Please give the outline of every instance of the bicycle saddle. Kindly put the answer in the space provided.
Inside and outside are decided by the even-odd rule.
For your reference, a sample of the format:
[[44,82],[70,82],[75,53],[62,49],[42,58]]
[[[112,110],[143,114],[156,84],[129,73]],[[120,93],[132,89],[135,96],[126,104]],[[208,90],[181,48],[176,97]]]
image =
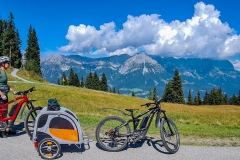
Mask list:
[[137,109],[125,109],[126,111],[133,112],[135,110],[139,110]]

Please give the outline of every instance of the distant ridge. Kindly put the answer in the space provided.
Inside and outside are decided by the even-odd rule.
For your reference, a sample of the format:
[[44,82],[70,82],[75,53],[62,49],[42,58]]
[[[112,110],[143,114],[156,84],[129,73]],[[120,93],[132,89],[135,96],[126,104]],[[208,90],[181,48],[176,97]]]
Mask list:
[[184,96],[187,97],[189,88],[192,90],[192,95],[195,96],[198,90],[203,98],[206,91],[211,91],[213,87],[217,88],[222,87],[222,91],[227,93],[231,97],[233,93],[237,93],[240,88],[240,72],[234,69],[233,65],[227,60],[197,59],[199,58],[184,58],[164,57],[149,55],[145,53],[141,53],[131,56],[126,54],[115,56],[100,58],[90,58],[77,55],[51,55],[41,60],[41,65],[43,77],[51,83],[57,83],[57,79],[62,76],[63,71],[68,77],[69,73],[69,69],[71,68],[79,75],[79,79],[83,76],[85,80],[90,70],[91,71],[96,71],[99,77],[103,72],[107,76],[109,87],[115,87],[123,94],[131,94],[133,90],[137,97],[147,97],[151,86],[152,90],[155,85],[156,86],[160,96],[163,94],[166,84],[173,76],[176,69],[178,69],[182,79],[183,84]]

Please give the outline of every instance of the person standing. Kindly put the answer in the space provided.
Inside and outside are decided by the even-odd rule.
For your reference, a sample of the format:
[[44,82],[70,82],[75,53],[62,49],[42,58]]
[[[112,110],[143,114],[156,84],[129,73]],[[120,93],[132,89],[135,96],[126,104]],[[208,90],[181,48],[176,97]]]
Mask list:
[[[5,56],[1,56],[0,59],[0,104],[3,104],[8,102],[8,95],[7,95],[9,91],[13,93],[13,94],[17,93],[8,85],[8,78],[6,72],[6,71],[10,66],[11,61],[9,57]],[[15,134],[16,132],[11,130],[11,129],[7,127],[6,130],[7,131],[2,132],[2,137],[5,138],[7,137],[7,134]],[[6,111],[4,112],[2,116],[5,117],[7,117],[8,111],[8,106],[5,106]]]

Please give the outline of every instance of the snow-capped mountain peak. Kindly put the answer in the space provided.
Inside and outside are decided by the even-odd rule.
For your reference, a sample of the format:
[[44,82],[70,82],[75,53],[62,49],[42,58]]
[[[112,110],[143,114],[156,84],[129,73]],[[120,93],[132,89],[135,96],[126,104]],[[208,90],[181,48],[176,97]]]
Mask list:
[[164,68],[155,60],[150,57],[146,54],[144,53],[140,53],[142,54],[137,54],[128,59],[120,68],[119,71],[120,74],[126,74],[139,70],[141,70],[143,75],[151,72],[155,73],[159,72],[159,73],[164,71]]

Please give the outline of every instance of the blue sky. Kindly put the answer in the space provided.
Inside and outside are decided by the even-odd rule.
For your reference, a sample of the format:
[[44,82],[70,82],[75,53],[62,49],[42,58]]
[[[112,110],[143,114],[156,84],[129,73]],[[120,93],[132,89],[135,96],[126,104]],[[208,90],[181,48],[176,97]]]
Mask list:
[[156,0],[61,0],[0,0],[0,19],[7,20],[10,12],[13,12],[15,25],[19,32],[22,43],[22,48],[23,54],[26,47],[27,35],[30,24],[35,28],[37,35],[41,51],[41,58],[53,54],[78,54],[91,57],[98,57],[116,55],[125,53],[132,55],[138,52],[143,51],[152,55],[183,57],[212,58],[217,59],[226,59],[231,61],[236,69],[240,70],[240,22],[240,9],[239,11],[240,1],[234,0],[222,1],[224,0],[207,0],[203,1],[191,0],[166,0],[164,1]]

